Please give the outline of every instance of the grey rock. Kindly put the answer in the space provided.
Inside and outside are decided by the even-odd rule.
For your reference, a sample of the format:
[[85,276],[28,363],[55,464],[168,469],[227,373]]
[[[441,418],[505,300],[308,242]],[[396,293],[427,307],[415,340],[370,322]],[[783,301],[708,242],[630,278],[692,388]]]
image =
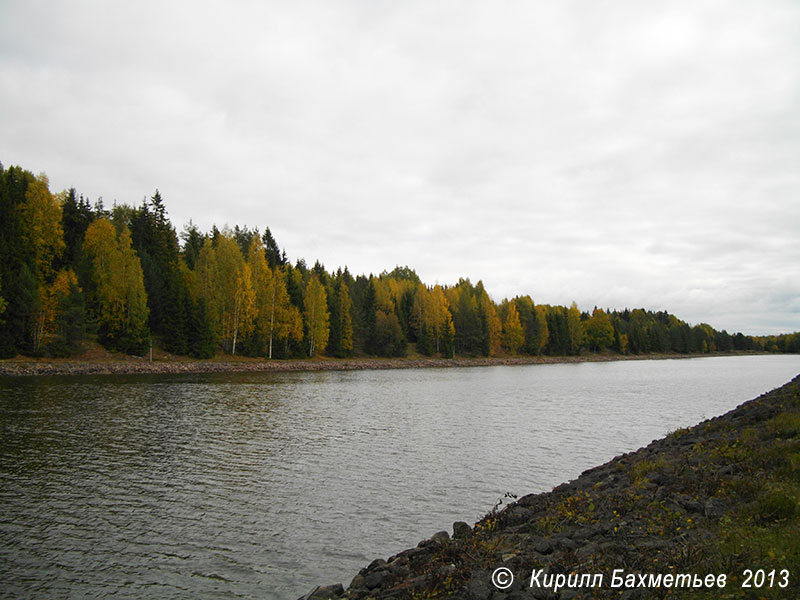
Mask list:
[[449,533],[446,531],[440,531],[431,536],[431,541],[439,544],[443,544],[449,541],[450,539]]
[[576,549],[576,556],[581,559],[587,558],[599,552],[599,546],[594,543],[588,543]]
[[575,550],[580,546],[577,542],[568,537],[558,537],[555,541],[556,545],[561,548],[565,548],[569,550]]
[[518,505],[514,505],[507,510],[504,515],[506,524],[510,526],[518,525],[528,521],[536,514],[531,509]]
[[342,584],[334,584],[336,585],[324,586],[318,586],[305,595],[297,600],[329,600],[343,597],[344,591]]
[[453,538],[464,538],[469,537],[472,533],[472,528],[466,523],[462,521],[458,521],[453,523]]
[[370,573],[364,577],[364,583],[367,588],[371,590],[384,585],[391,575],[387,570],[377,570]]
[[703,505],[699,502],[694,500],[689,497],[684,495],[679,494],[674,497],[675,502],[689,512],[699,513],[703,512]]
[[487,570],[479,570],[472,573],[470,580],[467,586],[468,597],[473,600],[489,600],[496,589],[491,582],[491,571]]
[[726,511],[726,507],[724,503],[719,500],[715,498],[709,498],[706,502],[704,506],[704,513],[706,517],[714,519],[720,518],[724,515]]

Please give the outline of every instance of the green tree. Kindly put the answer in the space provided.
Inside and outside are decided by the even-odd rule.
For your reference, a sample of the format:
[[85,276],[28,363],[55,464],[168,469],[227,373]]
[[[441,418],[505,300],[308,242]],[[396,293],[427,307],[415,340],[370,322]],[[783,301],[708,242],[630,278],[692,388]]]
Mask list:
[[407,343],[403,335],[399,320],[394,312],[388,312],[378,309],[376,313],[375,346],[375,353],[379,356],[387,356],[396,357],[405,356],[407,349]]
[[77,282],[77,278],[68,276],[68,288],[66,294],[60,297],[57,305],[56,320],[57,327],[69,354],[77,352],[80,348],[87,334],[87,316],[84,296]]
[[74,267],[80,263],[82,258],[82,243],[87,228],[95,218],[94,214],[88,201],[82,196],[78,197],[75,188],[69,190],[59,195],[61,210],[62,225],[65,245],[61,267]]
[[374,355],[378,354],[378,344],[376,331],[377,321],[377,311],[378,309],[374,278],[370,276],[369,280],[365,286],[361,306],[361,326],[362,340],[364,352],[368,354]]
[[[1,326],[3,323],[2,316],[5,311],[7,304],[5,300],[2,295],[0,295],[0,324]],[[2,293],[2,273],[0,273],[0,294]]]
[[266,227],[264,233],[261,238],[265,249],[265,256],[269,266],[272,269],[283,266],[287,263],[285,252],[282,253],[275,240],[268,226]]
[[[19,350],[30,349],[30,313],[32,298],[29,290],[25,288],[32,282],[22,279],[23,269],[27,269],[28,275],[32,275],[35,270],[34,249],[30,243],[24,212],[27,190],[35,179],[33,174],[14,165],[6,169],[0,164],[0,272],[3,278],[3,286],[2,295],[6,304],[0,328],[0,357],[13,357]],[[34,287],[36,279],[34,274],[33,281]]]
[[189,307],[187,338],[188,351],[190,355],[196,358],[206,359],[214,356],[217,345],[216,338],[211,318],[207,307],[205,298],[201,297],[194,301],[192,301]]

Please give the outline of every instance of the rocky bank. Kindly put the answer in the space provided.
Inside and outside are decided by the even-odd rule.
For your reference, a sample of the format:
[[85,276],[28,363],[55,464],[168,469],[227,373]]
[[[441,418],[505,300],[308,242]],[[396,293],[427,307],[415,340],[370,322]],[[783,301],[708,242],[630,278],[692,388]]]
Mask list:
[[[412,548],[373,562],[357,574],[346,589],[342,584],[316,587],[300,600],[453,598],[469,600],[580,598],[800,598],[800,507],[800,375],[786,385],[743,404],[724,415],[675,432],[639,450],[617,457],[546,493],[528,495],[491,512],[473,526],[455,522],[452,533],[442,531]],[[764,569],[767,576],[773,570],[772,584],[746,587],[748,570]],[[501,566],[513,575],[513,582],[502,590],[493,584],[492,576]],[[693,584],[711,574],[712,585],[685,586],[687,573]],[[615,571],[631,585],[611,586]],[[511,581],[506,572],[496,581],[504,586]],[[725,575],[725,586],[719,587],[719,575]],[[592,584],[580,575],[593,575]],[[639,580],[639,575],[659,577]]]
[[756,353],[746,352],[720,353],[697,355],[669,353],[665,354],[622,355],[609,352],[576,356],[527,356],[434,358],[420,357],[398,358],[365,358],[337,359],[329,358],[274,360],[240,357],[204,360],[169,355],[160,350],[156,360],[101,351],[102,358],[93,357],[99,352],[87,353],[93,358],[63,359],[27,359],[23,357],[0,360],[0,376],[76,375],[119,374],[162,374],[307,371],[430,368],[447,368],[589,362],[604,362],[624,360],[680,359],[713,356],[729,356]]

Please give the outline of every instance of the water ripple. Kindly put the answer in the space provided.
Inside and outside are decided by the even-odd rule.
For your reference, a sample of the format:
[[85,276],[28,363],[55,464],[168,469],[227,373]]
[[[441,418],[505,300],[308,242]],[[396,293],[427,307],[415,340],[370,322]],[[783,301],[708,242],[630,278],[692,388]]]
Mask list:
[[724,411],[793,377],[800,369],[799,357],[749,357],[695,360],[396,371],[0,379],[0,596],[21,597],[295,598],[318,583],[345,582],[373,558],[393,554],[457,520],[475,521],[508,490],[519,494],[545,490],[621,452],[632,450],[669,431]]

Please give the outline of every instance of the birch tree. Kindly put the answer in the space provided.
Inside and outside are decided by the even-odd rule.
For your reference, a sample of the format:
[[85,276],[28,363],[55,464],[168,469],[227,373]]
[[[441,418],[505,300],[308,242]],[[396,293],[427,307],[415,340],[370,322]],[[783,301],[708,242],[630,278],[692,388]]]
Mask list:
[[312,273],[306,286],[303,297],[305,322],[307,331],[308,351],[310,357],[325,350],[329,335],[329,314],[325,289],[319,281],[316,275]]

